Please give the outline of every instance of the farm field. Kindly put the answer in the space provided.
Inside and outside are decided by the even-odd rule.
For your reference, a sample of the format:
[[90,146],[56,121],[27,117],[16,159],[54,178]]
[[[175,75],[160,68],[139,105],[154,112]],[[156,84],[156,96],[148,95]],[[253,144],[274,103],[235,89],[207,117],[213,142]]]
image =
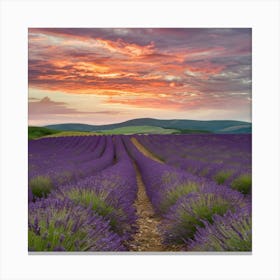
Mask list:
[[46,137],[55,137],[74,136],[83,136],[96,135],[98,134],[94,132],[78,131],[63,131],[51,129],[43,127],[37,127],[31,126],[29,127],[28,128],[28,138],[29,140],[41,138]]
[[216,134],[160,135],[101,135],[46,137],[35,140],[29,140],[28,201],[28,251],[79,251],[105,252],[111,251],[152,252],[225,251],[250,252],[252,248],[251,197],[252,190],[251,167],[251,134]]

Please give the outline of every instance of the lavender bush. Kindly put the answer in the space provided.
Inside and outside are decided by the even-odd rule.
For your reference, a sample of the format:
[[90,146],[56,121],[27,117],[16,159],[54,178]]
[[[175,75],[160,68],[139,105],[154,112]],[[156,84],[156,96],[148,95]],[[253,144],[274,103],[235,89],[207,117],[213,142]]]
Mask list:
[[188,250],[195,251],[251,251],[252,249],[252,227],[251,208],[249,204],[247,208],[242,208],[235,212],[229,211],[223,216],[218,215],[214,215],[212,224],[207,221],[203,221],[204,226],[197,229],[194,239],[189,241],[187,247]]
[[109,223],[111,229],[120,235],[125,239],[129,239],[136,229],[135,224],[137,218],[136,215],[136,211],[133,205],[136,198],[137,192],[136,177],[134,167],[123,146],[121,139],[117,137],[114,141],[116,159],[116,163],[100,172],[97,175],[89,176],[76,182],[59,187],[51,196],[57,198],[67,198],[79,205],[82,205],[89,208],[95,213],[105,218]]
[[[48,138],[29,141],[29,185],[28,189],[29,211],[29,251],[117,251],[128,250],[123,244],[127,244],[137,230],[137,217],[134,203],[137,196],[136,174],[134,164],[138,166],[148,196],[156,212],[162,219],[159,229],[166,244],[181,244],[186,250],[203,251],[248,251],[251,247],[251,149],[250,136],[246,135],[155,135],[143,136],[136,135],[132,136],[83,136]],[[158,162],[144,155],[131,141],[130,137],[134,137],[164,162]]]
[[136,136],[138,140],[158,157],[168,164],[199,176],[202,176],[208,179],[224,185],[233,187],[235,189],[240,191],[245,194],[250,194],[251,188],[248,177],[250,177],[251,171],[251,153],[252,149],[251,144],[251,135],[247,134],[238,135],[219,135],[215,134],[211,135],[168,135]]
[[99,216],[92,213],[92,211],[83,207],[75,205],[70,200],[48,199],[44,199],[29,204],[28,221],[28,245],[29,251],[121,251],[125,249],[121,243],[121,238],[116,234],[110,231],[109,223]]
[[212,187],[212,191],[207,187],[199,192],[193,192],[178,199],[175,205],[170,208],[168,212],[164,217],[164,230],[163,228],[165,242],[170,243],[183,243],[194,236],[197,226],[203,226],[202,220],[206,220],[212,223],[213,221],[213,215],[217,214],[224,215],[229,209],[233,212],[247,205],[247,203],[240,194],[229,189],[225,189],[217,187]]
[[[62,148],[59,150],[57,145],[51,148],[54,152],[54,157],[47,160],[47,165],[40,159],[44,159],[44,153],[39,157],[32,157],[29,163],[32,167],[34,164],[37,168],[29,169],[29,186],[33,194],[33,198],[40,197],[48,195],[51,189],[55,189],[62,185],[68,184],[72,182],[78,182],[80,179],[102,170],[108,166],[113,164],[114,156],[114,149],[112,139],[111,137],[105,137],[101,138],[95,150],[92,151],[87,147],[90,150],[86,153],[82,149],[82,155],[76,152],[76,155],[69,151],[69,142],[71,143],[71,139],[67,140],[67,136],[64,140],[67,148]],[[95,137],[74,137],[79,138],[79,142],[75,139],[76,146],[77,150],[84,143],[83,139],[85,138],[89,139]],[[31,155],[37,155],[33,147]],[[65,152],[61,152],[61,150],[68,152],[65,156]],[[36,143],[35,148],[39,145]],[[43,142],[47,142],[43,138]],[[63,141],[60,141],[62,146]],[[42,140],[35,140],[40,142]],[[91,153],[91,159],[89,156]],[[98,158],[95,156],[101,156]]]

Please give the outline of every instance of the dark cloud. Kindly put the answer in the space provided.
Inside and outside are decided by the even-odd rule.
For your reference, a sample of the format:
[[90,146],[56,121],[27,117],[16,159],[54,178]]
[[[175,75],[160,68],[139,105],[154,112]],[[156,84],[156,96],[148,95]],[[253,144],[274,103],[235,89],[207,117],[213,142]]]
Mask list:
[[235,48],[242,48],[251,46],[251,41],[247,39],[251,37],[251,28],[30,28],[29,33],[34,37],[38,33],[49,34],[54,36],[69,37],[75,37],[87,39],[92,38],[94,39],[99,38],[106,40],[116,41],[121,39],[129,43],[133,43],[144,46],[152,42],[160,49],[163,49],[183,47],[189,49],[207,47],[221,46]]
[[[128,105],[137,106],[137,102],[148,107],[158,106],[168,107],[168,103],[179,111],[188,108],[220,107],[224,108],[230,104],[238,109],[238,105],[243,106],[251,95],[252,50],[251,29],[245,28],[82,28],[29,28],[29,86],[41,89],[61,91],[68,93],[100,94],[106,97],[115,96],[121,96],[119,103]],[[40,111],[49,114],[88,114],[91,112],[79,112],[75,109],[69,108],[68,104],[56,102],[48,99],[30,103],[30,111],[35,114]],[[165,96],[159,104],[158,96]],[[193,94],[191,100],[184,97]],[[142,94],[140,99],[131,99]],[[118,99],[111,102],[118,103]],[[103,114],[101,111],[94,114]]]

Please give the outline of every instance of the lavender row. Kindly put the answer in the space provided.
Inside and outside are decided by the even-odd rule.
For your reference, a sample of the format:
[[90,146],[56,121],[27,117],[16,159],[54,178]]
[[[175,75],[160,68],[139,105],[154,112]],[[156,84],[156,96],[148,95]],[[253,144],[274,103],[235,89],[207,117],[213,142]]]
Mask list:
[[136,198],[137,192],[136,177],[133,165],[124,148],[121,138],[115,137],[114,141],[115,149],[116,163],[95,175],[87,177],[74,183],[64,185],[58,188],[58,190],[52,193],[51,196],[57,198],[66,197],[72,200],[87,206],[91,203],[93,208],[98,214],[106,216],[111,221],[111,225],[114,230],[120,234],[128,238],[134,229],[134,224],[136,220],[135,209],[133,205]]
[[192,173],[215,181],[219,184],[230,186],[246,194],[251,193],[251,135],[177,135],[159,136],[155,135],[153,136],[138,136],[137,139],[146,147],[156,155],[167,163]]
[[244,251],[244,252],[252,250],[252,227],[251,206],[249,203],[248,206],[244,208],[240,209],[234,213],[229,210],[224,216],[214,215],[212,224],[204,220],[204,227],[199,227],[193,239],[188,244],[187,249],[191,251],[234,251],[239,252]]
[[[105,148],[106,143],[106,139],[104,137],[100,138],[94,137],[68,137],[68,140],[65,136],[64,139],[60,139],[60,143],[54,143],[53,138],[49,138],[38,140],[34,140],[29,142],[29,166],[30,170],[35,170],[39,168],[47,169],[51,167],[60,165],[66,162],[72,163],[85,161],[100,157]],[[74,149],[73,147],[69,148],[68,145],[72,142],[78,140],[78,144]],[[83,138],[87,138],[91,141],[86,141],[89,143],[84,143]],[[32,148],[35,144],[36,149]],[[51,145],[55,144],[55,148]],[[60,148],[63,147],[68,147],[66,148]],[[39,141],[39,145],[37,144]]]
[[191,185],[192,182],[198,182],[200,186],[206,181],[191,174],[175,168],[171,166],[166,164],[160,163],[144,156],[133,144],[128,137],[123,136],[124,141],[127,148],[131,156],[133,157],[137,164],[141,173],[142,178],[145,185],[147,194],[157,213],[161,215],[165,212],[168,207],[170,207],[173,202],[171,198],[172,195],[167,195],[174,190],[174,186],[178,186],[178,188],[187,184]]
[[101,137],[89,137],[71,136],[66,137],[53,137],[43,138],[35,140],[29,140],[29,153],[33,154],[33,156],[39,155],[43,155],[47,157],[55,155],[58,151],[60,153],[66,151],[70,151],[76,153],[80,151],[86,150],[90,148],[95,146],[98,141]]
[[[83,162],[79,161],[75,162],[69,162],[65,161],[58,165],[54,163],[52,167],[47,169],[46,170],[44,166],[40,168],[40,161],[38,164],[39,167],[35,170],[29,170],[29,187],[34,196],[40,197],[45,196],[53,189],[55,189],[62,185],[67,184],[73,182],[77,182],[81,179],[94,174],[99,171],[113,164],[114,158],[114,149],[112,139],[112,137],[103,137],[106,144],[105,150],[100,158],[94,158]],[[95,151],[98,150],[98,154],[102,151],[97,147]],[[60,154],[61,158],[64,159],[64,154]],[[33,198],[31,194],[30,192],[30,198]]]
[[[56,250],[77,251],[120,251],[127,250],[125,245],[135,231],[136,212],[133,203],[136,197],[137,191],[135,171],[133,165],[124,148],[122,141],[120,137],[115,137],[114,142],[116,163],[100,172],[94,176],[90,176],[73,183],[61,186],[55,191],[51,193],[48,199],[44,200],[39,200],[30,204],[29,217],[29,249],[37,251],[52,251]],[[47,216],[45,212],[40,210],[42,205],[51,204],[51,214]],[[38,230],[38,225],[45,230]],[[74,214],[76,210],[78,215]]]
[[29,251],[114,251],[121,251],[125,250],[120,237],[110,230],[109,222],[104,219],[100,216],[95,214],[88,208],[82,207],[69,200],[53,199],[47,198],[29,204],[28,217],[28,247]]
[[147,193],[156,211],[163,219],[161,227],[161,232],[163,233],[164,241],[169,244],[188,244],[194,237],[198,229],[205,227],[205,221],[211,225],[215,223],[214,218],[215,215],[225,216],[229,211],[235,213],[250,205],[250,199],[245,197],[239,192],[223,186],[218,185],[213,182],[165,164],[157,162],[144,156],[132,143],[127,136],[125,139],[125,143],[130,153],[136,161],[141,173],[143,181],[146,187]]

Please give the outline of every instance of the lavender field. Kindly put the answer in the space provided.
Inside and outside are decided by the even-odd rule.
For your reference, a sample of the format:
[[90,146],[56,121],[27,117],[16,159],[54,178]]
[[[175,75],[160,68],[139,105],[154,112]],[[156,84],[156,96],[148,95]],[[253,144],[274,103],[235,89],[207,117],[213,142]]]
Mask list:
[[136,135],[48,137],[29,141],[29,177],[28,196],[29,202],[28,245],[29,251],[91,251],[95,252],[116,251],[237,251],[252,251],[251,196],[251,135],[231,134],[226,135],[212,134],[190,134],[188,135]]

